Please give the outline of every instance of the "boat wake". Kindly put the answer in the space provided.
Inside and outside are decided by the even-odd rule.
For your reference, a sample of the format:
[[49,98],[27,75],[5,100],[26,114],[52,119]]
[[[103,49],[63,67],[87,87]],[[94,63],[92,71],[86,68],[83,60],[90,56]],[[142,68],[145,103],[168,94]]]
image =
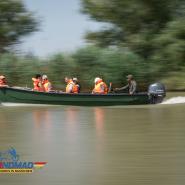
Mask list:
[[38,106],[52,106],[54,105],[42,104],[33,104],[19,103],[1,103],[0,105],[5,106],[11,107],[18,106],[27,106],[25,107],[30,106],[35,106],[33,107]]
[[178,97],[173,97],[169,99],[168,99],[160,104],[176,104],[185,103],[185,97],[180,96]]

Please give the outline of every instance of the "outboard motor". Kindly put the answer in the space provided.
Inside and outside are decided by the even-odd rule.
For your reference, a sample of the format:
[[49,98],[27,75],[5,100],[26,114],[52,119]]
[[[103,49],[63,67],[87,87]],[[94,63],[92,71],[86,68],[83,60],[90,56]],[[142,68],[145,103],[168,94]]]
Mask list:
[[165,86],[161,83],[153,83],[155,84],[151,84],[148,89],[148,92],[150,103],[153,104],[161,103],[166,95],[166,93]]

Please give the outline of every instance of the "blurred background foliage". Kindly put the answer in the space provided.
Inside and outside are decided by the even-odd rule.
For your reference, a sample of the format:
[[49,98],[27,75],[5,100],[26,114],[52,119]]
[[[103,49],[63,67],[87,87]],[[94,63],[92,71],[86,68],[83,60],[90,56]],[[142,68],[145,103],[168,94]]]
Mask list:
[[31,78],[37,73],[47,74],[55,89],[62,89],[65,87],[64,80],[64,76],[75,77],[79,79],[82,86],[82,90],[87,91],[93,88],[93,81],[96,76],[102,77],[107,83],[112,82],[114,87],[125,85],[126,81],[125,76],[128,74],[133,74],[138,82],[140,90],[146,90],[148,84],[157,81],[163,81],[169,90],[185,90],[185,0],[139,0],[81,0],[81,11],[89,16],[90,18],[103,23],[102,30],[95,32],[87,32],[85,38],[89,44],[86,46],[68,54],[64,53],[59,53],[44,59],[39,58],[32,55],[27,55],[21,56],[12,52],[11,47],[19,43],[21,37],[37,30],[39,24],[33,14],[26,9],[21,1],[8,0],[0,2],[0,74],[6,75],[10,85],[23,86],[32,86]]
[[33,32],[38,30],[38,22],[33,13],[28,11],[25,7],[21,0],[0,0],[0,53],[6,52],[10,50],[11,50],[11,46],[19,43],[21,38]]

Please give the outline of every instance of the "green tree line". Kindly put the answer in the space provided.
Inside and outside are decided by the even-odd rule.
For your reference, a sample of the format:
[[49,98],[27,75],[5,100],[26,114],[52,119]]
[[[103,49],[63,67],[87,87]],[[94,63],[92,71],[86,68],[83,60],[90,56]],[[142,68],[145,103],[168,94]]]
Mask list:
[[132,52],[123,50],[123,48],[117,49],[103,48],[91,46],[79,49],[73,53],[69,54],[60,53],[52,56],[46,59],[41,59],[37,57],[33,56],[21,56],[13,54],[4,54],[0,56],[0,64],[1,74],[6,75],[8,81],[11,86],[17,86],[32,87],[32,82],[31,78],[38,73],[43,74],[47,74],[55,89],[64,89],[65,87],[64,76],[77,77],[81,83],[83,91],[89,91],[93,88],[94,84],[94,78],[98,76],[103,78],[107,83],[112,82],[114,87],[122,86],[126,84],[126,75],[132,73],[138,82],[139,88],[141,90],[146,90],[149,84],[157,81],[161,81],[165,83],[169,89],[184,89],[184,85],[185,70],[181,69],[181,72],[177,71],[169,73],[167,69],[161,74],[163,66],[152,67],[154,64],[149,63],[145,62],[142,58]]

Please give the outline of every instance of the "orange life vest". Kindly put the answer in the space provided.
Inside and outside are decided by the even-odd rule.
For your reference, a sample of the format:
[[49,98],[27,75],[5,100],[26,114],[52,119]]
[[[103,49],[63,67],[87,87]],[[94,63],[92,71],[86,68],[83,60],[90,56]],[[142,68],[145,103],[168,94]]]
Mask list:
[[[66,87],[66,93],[79,93],[79,85],[74,83],[72,80],[69,80],[69,81]],[[71,88],[72,85],[72,90]]]
[[7,85],[5,81],[4,80],[0,80],[0,86],[6,86]]
[[47,80],[45,80],[43,84],[43,87],[45,92],[49,92],[51,89],[51,83]]
[[[67,84],[66,89],[66,93],[73,93],[73,90],[74,82],[70,79],[68,83]],[[70,89],[71,87],[72,84],[72,89]]]
[[94,90],[93,88],[93,93],[98,94],[107,94],[108,93],[108,89],[106,83],[101,80],[102,81],[100,81],[96,84]]
[[73,93],[79,93],[79,85],[77,84],[73,84],[72,94]]
[[42,84],[40,79],[32,78],[33,82],[33,86],[34,86],[33,90],[38,91],[43,91],[43,89]]

